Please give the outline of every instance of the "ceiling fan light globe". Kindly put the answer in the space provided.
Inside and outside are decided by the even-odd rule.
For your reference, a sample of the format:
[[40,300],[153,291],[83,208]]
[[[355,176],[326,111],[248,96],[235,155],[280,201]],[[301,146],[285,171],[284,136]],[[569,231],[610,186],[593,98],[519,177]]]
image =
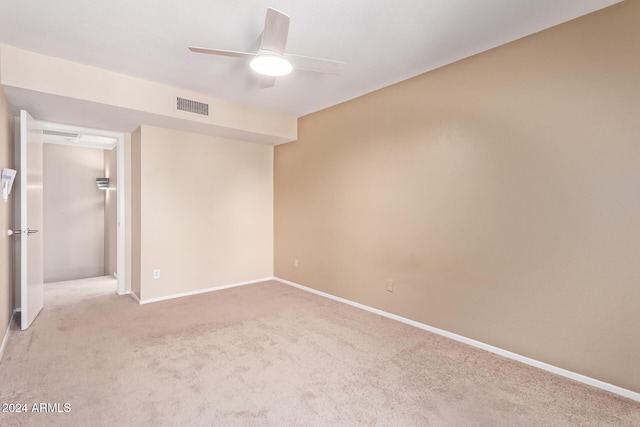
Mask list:
[[292,70],[292,65],[284,57],[274,54],[259,54],[251,61],[250,66],[256,72],[263,75],[275,77],[289,74]]

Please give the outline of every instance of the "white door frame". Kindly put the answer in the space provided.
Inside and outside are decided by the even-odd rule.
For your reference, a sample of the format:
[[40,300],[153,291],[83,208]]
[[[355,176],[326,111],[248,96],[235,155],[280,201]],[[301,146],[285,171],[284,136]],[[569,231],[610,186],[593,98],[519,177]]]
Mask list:
[[125,194],[125,158],[124,154],[125,148],[125,134],[121,132],[117,132],[98,129],[74,126],[43,121],[38,122],[46,129],[65,132],[101,136],[113,138],[116,140],[115,146],[117,159],[116,164],[117,183],[116,187],[117,199],[117,234],[116,239],[117,253],[116,260],[117,294],[122,295],[129,293],[130,289],[126,281],[125,240],[126,215],[125,204],[126,199]]
[[117,147],[117,162],[116,166],[117,170],[117,257],[117,294],[123,295],[131,291],[126,284],[125,233],[125,220],[126,216],[125,203],[125,139],[123,133],[119,133]]

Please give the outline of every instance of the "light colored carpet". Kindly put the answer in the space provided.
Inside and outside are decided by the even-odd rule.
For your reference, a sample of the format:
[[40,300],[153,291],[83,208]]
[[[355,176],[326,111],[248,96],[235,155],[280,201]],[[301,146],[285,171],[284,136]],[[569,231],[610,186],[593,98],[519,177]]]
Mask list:
[[[0,369],[0,403],[26,403],[30,412],[34,403],[59,403],[59,413],[0,413],[0,425],[129,426],[199,426],[345,426],[368,425],[391,426],[640,426],[640,404],[432,334],[277,282],[268,282],[140,306],[129,297],[115,295],[115,282],[101,278],[46,285],[46,307],[27,332],[12,331]],[[70,412],[64,413],[64,404],[70,404]]]

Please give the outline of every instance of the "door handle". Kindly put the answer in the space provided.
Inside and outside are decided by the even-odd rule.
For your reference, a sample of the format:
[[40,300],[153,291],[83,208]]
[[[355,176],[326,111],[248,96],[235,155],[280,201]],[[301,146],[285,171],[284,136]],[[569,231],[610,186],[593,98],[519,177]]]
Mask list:
[[[8,237],[9,236],[17,235],[21,235],[23,234],[22,230],[7,230]],[[34,230],[28,229],[27,230],[26,234],[29,235],[33,234],[38,232],[38,230]]]

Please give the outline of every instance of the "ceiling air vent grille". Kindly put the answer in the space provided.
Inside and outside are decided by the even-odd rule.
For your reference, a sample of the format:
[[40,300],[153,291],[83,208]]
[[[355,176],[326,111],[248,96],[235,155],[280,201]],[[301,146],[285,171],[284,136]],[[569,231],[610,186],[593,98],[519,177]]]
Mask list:
[[60,131],[45,129],[44,129],[42,134],[47,135],[56,136],[70,138],[78,138],[80,135],[76,133]]
[[208,116],[209,112],[209,108],[208,104],[203,103],[183,98],[177,96],[177,110],[184,111],[202,115]]

